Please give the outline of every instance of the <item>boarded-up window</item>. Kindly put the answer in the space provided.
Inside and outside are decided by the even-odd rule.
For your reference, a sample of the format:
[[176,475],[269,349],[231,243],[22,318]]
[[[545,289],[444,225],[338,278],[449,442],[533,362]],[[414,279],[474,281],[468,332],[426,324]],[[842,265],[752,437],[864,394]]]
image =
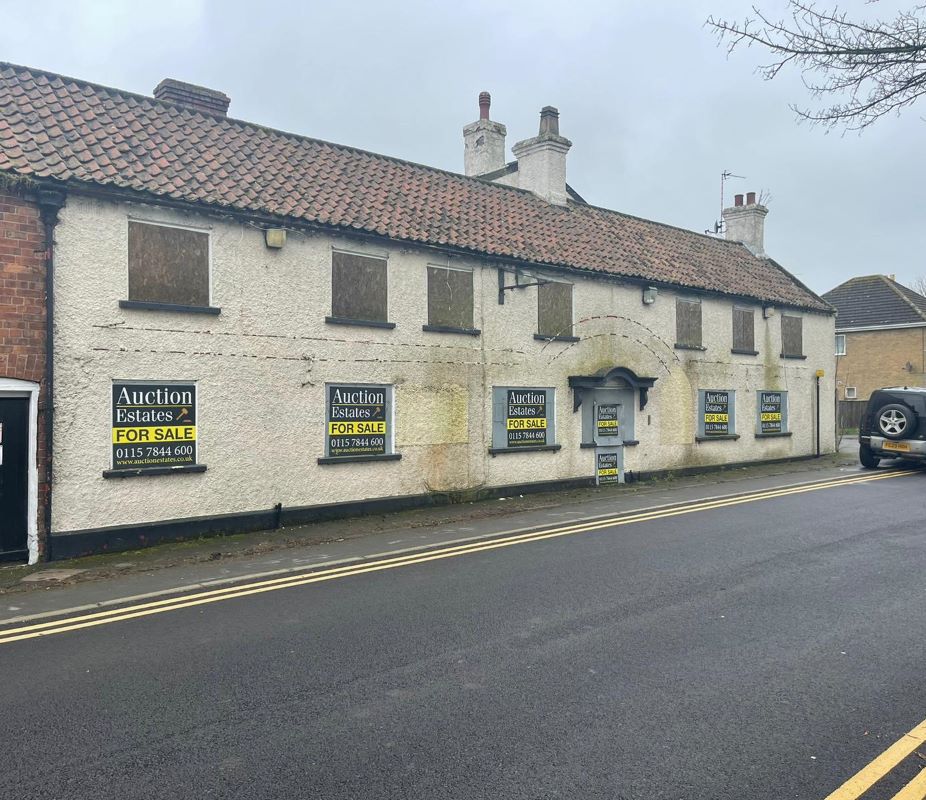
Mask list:
[[167,226],[130,221],[128,231],[128,299],[132,301],[206,307],[210,304],[209,277],[209,233]]
[[332,317],[362,321],[387,322],[387,264],[386,259],[334,251],[332,257]]
[[428,324],[432,326],[469,330],[473,329],[473,271],[428,266]]
[[791,357],[798,357],[803,356],[802,337],[802,318],[796,316],[782,315],[781,319],[782,327],[782,356]]
[[677,329],[676,340],[676,345],[681,347],[700,348],[702,344],[701,304],[699,300],[691,300],[679,298],[676,301],[676,325]]
[[573,337],[572,322],[572,296],[573,288],[572,284],[557,282],[548,282],[538,286],[538,335],[545,337]]
[[733,343],[732,350],[745,353],[755,353],[754,324],[754,314],[752,309],[733,307]]

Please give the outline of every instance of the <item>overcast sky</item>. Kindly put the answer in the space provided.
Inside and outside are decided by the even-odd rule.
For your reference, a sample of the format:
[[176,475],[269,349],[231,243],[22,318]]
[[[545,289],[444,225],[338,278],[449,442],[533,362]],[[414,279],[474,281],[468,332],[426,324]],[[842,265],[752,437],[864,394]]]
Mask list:
[[[35,4],[0,0],[0,58],[148,95],[162,78],[170,77],[222,90],[232,98],[229,115],[269,126],[462,172],[462,126],[478,117],[477,92],[492,92],[492,118],[508,126],[508,145],[536,134],[541,106],[559,107],[562,134],[574,141],[568,164],[568,182],[592,204],[699,231],[711,227],[719,215],[721,171],[747,176],[727,182],[727,205],[735,192],[763,191],[770,195],[765,250],[817,292],[824,292],[854,275],[885,273],[905,283],[926,274],[926,228],[923,224],[922,188],[926,174],[926,103],[881,121],[862,135],[829,133],[797,123],[788,102],[810,103],[797,73],[765,83],[753,70],[764,59],[758,50],[740,50],[729,57],[702,23],[711,14],[740,19],[747,4],[732,0],[648,1],[459,0],[455,2],[166,0],[156,2],[50,2]],[[873,5],[851,0],[842,7],[861,14],[891,16],[897,1]],[[773,13],[784,9],[784,0],[756,0]]]

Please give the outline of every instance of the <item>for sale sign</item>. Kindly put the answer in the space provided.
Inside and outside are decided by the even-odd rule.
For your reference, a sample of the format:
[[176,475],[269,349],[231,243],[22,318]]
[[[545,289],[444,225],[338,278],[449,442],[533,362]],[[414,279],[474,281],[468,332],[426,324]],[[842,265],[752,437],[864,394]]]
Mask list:
[[709,391],[704,392],[704,414],[703,419],[705,436],[722,436],[730,434],[730,393],[726,391]]
[[619,426],[620,408],[620,404],[600,404],[596,406],[596,437],[616,437],[620,435]]
[[760,406],[759,411],[759,429],[762,434],[783,433],[783,392],[760,392],[759,397]]
[[507,444],[509,448],[529,446],[543,446],[547,444],[547,391],[540,389],[508,389],[507,394],[506,429],[507,433]]
[[601,485],[621,483],[621,464],[620,453],[615,450],[598,450],[596,453],[596,484]]
[[192,383],[133,382],[114,382],[112,388],[112,466],[114,470],[171,467],[196,464],[197,452],[197,418],[196,385]]
[[329,457],[375,455],[383,455],[388,452],[389,436],[388,389],[384,386],[328,385],[327,451]]

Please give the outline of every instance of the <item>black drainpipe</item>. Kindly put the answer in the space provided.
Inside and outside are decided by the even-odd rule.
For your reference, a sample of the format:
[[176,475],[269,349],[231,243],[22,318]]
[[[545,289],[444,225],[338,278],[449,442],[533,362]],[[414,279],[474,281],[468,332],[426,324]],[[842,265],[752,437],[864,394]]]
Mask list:
[[50,561],[52,557],[51,546],[52,482],[53,434],[54,408],[54,234],[58,219],[58,213],[65,203],[65,196],[63,192],[52,189],[40,189],[37,194],[37,200],[44,228],[45,274],[46,348],[44,414],[46,467],[44,476],[46,488],[46,502],[44,512],[45,544],[45,560]]

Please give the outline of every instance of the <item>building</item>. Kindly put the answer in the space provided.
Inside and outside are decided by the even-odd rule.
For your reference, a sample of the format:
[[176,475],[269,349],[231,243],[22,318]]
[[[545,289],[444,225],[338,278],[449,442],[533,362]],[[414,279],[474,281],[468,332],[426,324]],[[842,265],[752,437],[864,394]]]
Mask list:
[[835,350],[837,358],[837,389],[839,400],[866,400],[875,389],[888,386],[926,386],[926,297],[896,282],[893,275],[872,275],[852,278],[823,295],[824,299],[837,309]]
[[148,98],[25,67],[0,64],[0,175],[3,181],[1,348],[0,397],[25,399],[29,423],[21,422],[19,467],[26,475],[27,529],[10,528],[5,547],[9,557],[60,557],[215,532],[265,528],[339,514],[622,479],[629,474],[808,456],[833,447],[833,309],[763,253],[764,209],[751,193],[725,212],[729,242],[589,205],[565,183],[567,140],[560,136],[556,109],[544,108],[538,137],[514,145],[515,165],[504,164],[504,127],[490,120],[488,96],[481,98],[480,120],[464,129],[466,176],[230,119],[223,93],[165,79]]

